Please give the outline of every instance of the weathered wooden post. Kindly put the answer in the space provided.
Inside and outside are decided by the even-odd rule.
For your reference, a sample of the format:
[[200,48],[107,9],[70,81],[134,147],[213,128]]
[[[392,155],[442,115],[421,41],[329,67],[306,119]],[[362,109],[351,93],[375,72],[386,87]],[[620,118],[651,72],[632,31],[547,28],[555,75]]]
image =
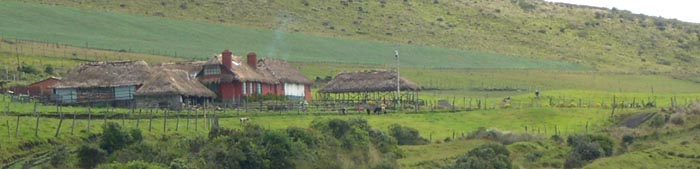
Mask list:
[[179,128],[180,113],[180,112],[179,110],[176,114],[176,126],[175,131],[177,132]]
[[186,130],[189,131],[189,120],[191,116],[191,111],[189,110],[187,111],[186,126]]
[[[149,127],[148,131],[151,132],[152,130],[152,125],[153,117],[153,113],[154,112],[150,111],[149,126]],[[156,112],[157,114],[157,109]]]
[[37,112],[37,102],[35,102],[34,105],[34,113],[36,116],[36,120],[35,135],[36,136],[38,137],[38,131],[40,120],[40,116]]
[[17,117],[15,131],[15,138],[19,137],[18,136],[18,133],[20,121],[20,117],[22,117],[18,115]]
[[615,95],[613,95],[613,102],[611,115],[610,119],[613,120],[614,120],[614,116],[615,110],[617,106],[616,99]]
[[139,124],[142,117],[142,109],[140,109],[139,112],[138,116],[136,120],[136,128],[138,129],[139,128]]
[[164,118],[163,116],[164,120],[163,131],[164,134],[167,133],[167,121],[168,111],[166,111],[168,110],[164,111]]
[[87,128],[87,132],[90,133],[91,119],[91,107],[92,106],[88,107],[88,121]]
[[71,126],[71,135],[74,135],[74,130],[75,124],[77,113],[78,112],[74,112],[73,116],[73,120]]
[[59,118],[60,118],[59,122],[55,135],[55,137],[58,137],[59,135],[62,124],[64,117],[63,119],[63,115],[64,114],[60,113],[60,108],[59,111]]

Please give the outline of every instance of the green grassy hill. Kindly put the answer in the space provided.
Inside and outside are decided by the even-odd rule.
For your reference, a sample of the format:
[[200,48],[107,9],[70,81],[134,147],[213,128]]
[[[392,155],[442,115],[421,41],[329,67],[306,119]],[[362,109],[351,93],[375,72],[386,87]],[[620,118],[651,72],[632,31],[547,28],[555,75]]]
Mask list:
[[[205,59],[225,49],[232,49],[236,55],[244,55],[250,51],[256,51],[264,57],[277,57],[292,61],[313,62],[326,62],[368,64],[392,64],[395,44],[379,42],[368,42],[311,36],[303,34],[241,27],[237,26],[181,21],[156,17],[137,16],[91,10],[84,10],[46,5],[7,2],[0,5],[0,14],[7,17],[0,18],[0,29],[5,37],[63,43],[88,48],[94,48],[157,54],[191,58]],[[466,51],[453,49],[412,45],[399,45],[402,63],[410,67],[431,68],[492,68],[515,69],[569,69],[576,70],[587,69],[583,66],[564,62]]]
[[[595,8],[546,2],[539,0],[526,0],[410,1],[391,1],[343,0],[339,1],[305,0],[254,1],[242,0],[204,0],[200,1],[168,0],[144,1],[135,0],[113,1],[25,0],[25,1],[76,7],[84,9],[106,11],[214,23],[220,25],[237,25],[286,32],[300,32],[304,34],[350,39],[451,48],[533,58],[543,58],[571,63],[578,63],[603,70],[631,72],[666,72],[699,73],[695,66],[699,63],[700,41],[700,25],[661,18],[634,14],[624,10]],[[253,38],[246,41],[267,40],[268,45],[280,45],[278,51],[287,51],[284,45],[289,43],[271,43],[271,38]],[[454,59],[450,63],[472,64],[474,59]],[[330,49],[340,52],[344,50],[342,46],[317,46],[325,50]],[[416,55],[421,57],[446,55],[433,52]],[[367,49],[370,45],[350,49]],[[406,51],[402,53],[411,54],[415,51]],[[323,58],[334,55],[326,53]],[[304,35],[293,34],[288,37]],[[323,60],[315,55],[314,59]]]

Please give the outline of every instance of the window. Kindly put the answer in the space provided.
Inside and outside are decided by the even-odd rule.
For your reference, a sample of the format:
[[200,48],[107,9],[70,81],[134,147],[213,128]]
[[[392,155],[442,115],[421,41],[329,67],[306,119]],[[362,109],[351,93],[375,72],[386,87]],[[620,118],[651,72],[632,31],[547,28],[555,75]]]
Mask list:
[[220,74],[220,70],[218,66],[207,66],[205,69],[204,74],[207,75],[213,75]]
[[246,86],[247,82],[244,82],[242,83],[243,95],[246,95],[247,94],[246,90],[247,92],[247,84]]
[[258,94],[262,94],[262,84],[261,83],[257,83],[257,92]]

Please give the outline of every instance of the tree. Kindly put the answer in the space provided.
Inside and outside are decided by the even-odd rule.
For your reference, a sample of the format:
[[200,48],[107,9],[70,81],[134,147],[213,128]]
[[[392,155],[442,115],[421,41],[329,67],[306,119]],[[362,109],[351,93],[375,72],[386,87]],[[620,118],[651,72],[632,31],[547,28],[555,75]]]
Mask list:
[[485,144],[471,150],[466,154],[459,157],[454,165],[447,168],[458,169],[472,169],[470,168],[479,169],[509,169],[513,168],[512,163],[509,157],[509,151],[503,145],[499,144]]

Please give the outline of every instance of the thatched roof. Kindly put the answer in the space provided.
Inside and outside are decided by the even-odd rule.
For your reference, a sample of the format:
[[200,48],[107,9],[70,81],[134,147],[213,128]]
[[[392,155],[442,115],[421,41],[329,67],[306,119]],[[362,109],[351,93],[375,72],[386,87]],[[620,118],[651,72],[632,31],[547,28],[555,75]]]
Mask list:
[[[262,73],[247,65],[245,60],[238,56],[233,56],[232,61],[231,68],[227,69],[229,73],[233,74],[233,77],[225,75],[218,79],[214,79],[208,78],[202,79],[202,83],[216,83],[220,81],[230,81],[235,80],[245,82],[250,81],[254,82],[277,83],[277,81],[271,77],[267,77]],[[207,61],[205,65],[216,65],[223,66],[221,59],[222,59],[221,54],[213,57],[208,61]],[[225,71],[223,74],[227,74]]]
[[[346,72],[339,74],[325,86],[318,91],[322,93],[345,93],[368,92],[381,92],[396,91],[396,72],[392,71],[378,70],[370,70],[368,71]],[[402,77],[401,76],[400,82],[401,86],[400,87],[402,91],[410,90],[414,91],[419,89],[418,85]]]
[[258,70],[262,71],[266,74],[270,75],[280,82],[283,83],[309,84],[313,84],[313,82],[295,68],[285,61],[284,60],[267,58],[262,61],[258,63]]
[[155,68],[149,79],[145,81],[143,85],[134,95],[141,96],[151,96],[174,95],[194,96],[203,97],[216,97],[216,94],[199,82],[187,72],[183,70],[168,69],[162,68]]
[[162,63],[158,65],[154,66],[154,68],[159,68],[172,69],[183,70],[188,72],[189,73],[196,73],[202,70],[203,66],[208,62],[204,61],[188,61],[190,62],[186,62],[166,63]]
[[100,87],[108,87],[132,85],[139,85],[141,84],[150,77],[150,67],[145,61],[118,61],[116,62],[94,62],[82,64],[68,71],[68,72],[61,81],[54,86],[54,88],[77,88]]

